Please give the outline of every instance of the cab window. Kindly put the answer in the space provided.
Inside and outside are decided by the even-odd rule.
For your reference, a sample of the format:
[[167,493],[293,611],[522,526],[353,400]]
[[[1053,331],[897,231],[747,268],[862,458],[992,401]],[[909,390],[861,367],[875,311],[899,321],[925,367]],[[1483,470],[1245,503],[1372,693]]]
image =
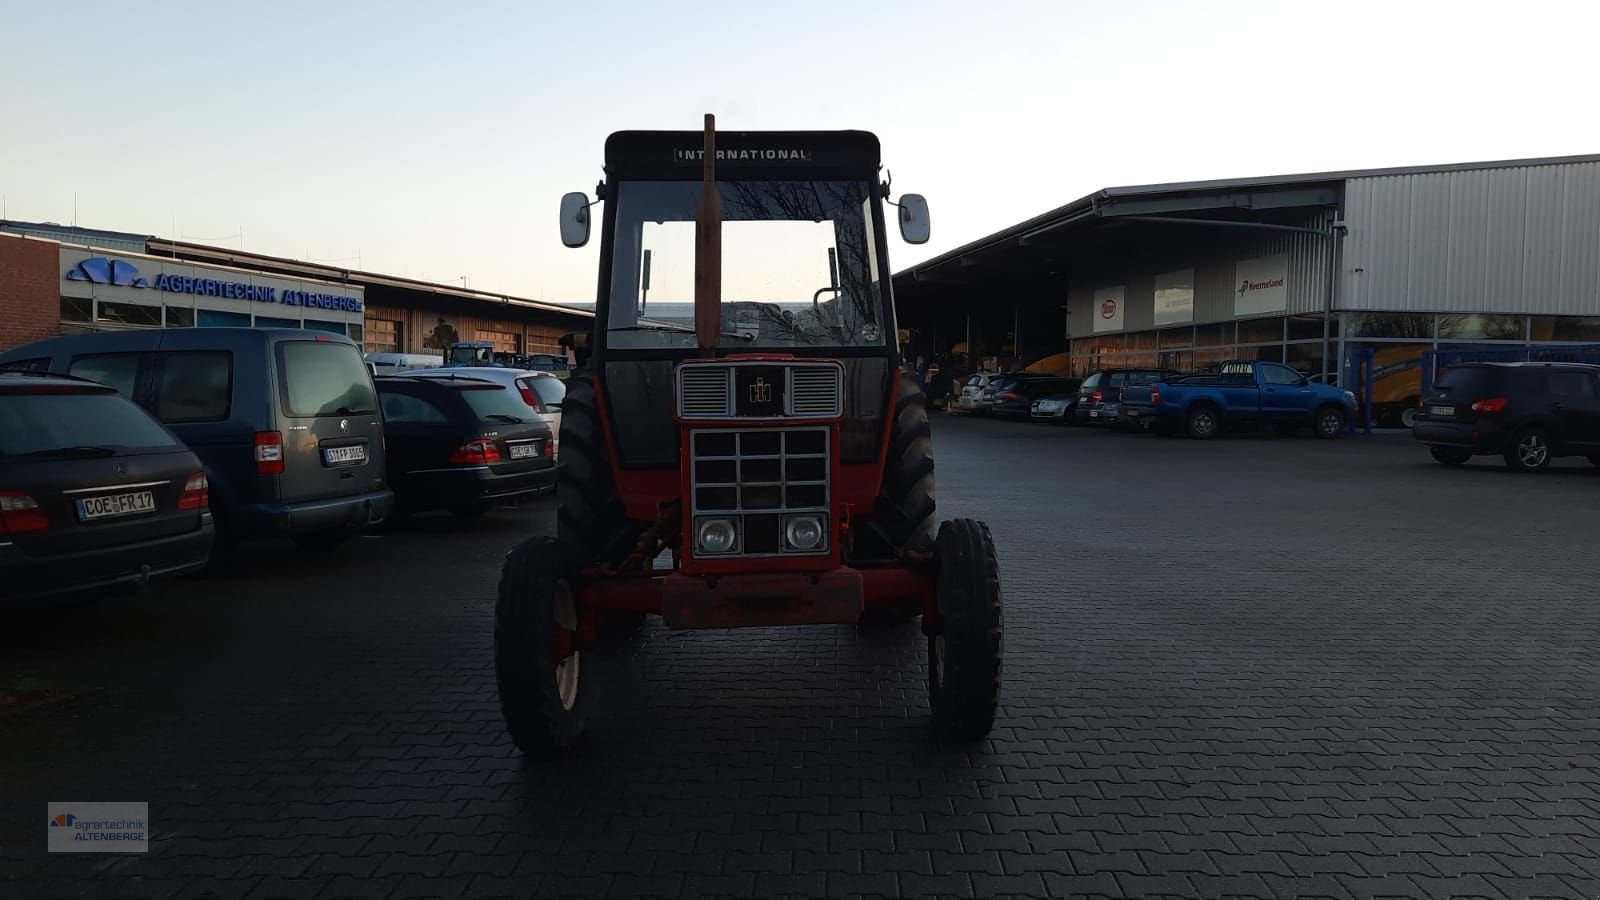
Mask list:
[[76,377],[83,378],[111,387],[124,397],[130,399],[134,397],[141,356],[138,352],[82,355],[74,357],[69,366],[68,373]]

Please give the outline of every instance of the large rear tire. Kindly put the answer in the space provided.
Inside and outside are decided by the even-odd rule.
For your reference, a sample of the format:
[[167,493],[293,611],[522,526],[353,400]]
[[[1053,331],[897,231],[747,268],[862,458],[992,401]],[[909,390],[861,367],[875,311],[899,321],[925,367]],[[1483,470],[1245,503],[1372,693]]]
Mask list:
[[853,523],[852,559],[888,560],[896,558],[901,550],[931,551],[934,541],[934,466],[930,423],[928,418],[925,397],[914,378],[902,376],[899,383],[886,460],[879,494],[870,513],[857,517]]
[[508,733],[518,748],[529,755],[550,755],[568,749],[581,735],[586,694],[581,676],[581,654],[577,646],[577,609],[563,549],[556,539],[541,536],[524,541],[508,553],[502,568],[495,611],[494,658],[500,705]]
[[942,621],[942,632],[929,636],[928,675],[930,702],[934,729],[941,737],[955,741],[980,740],[990,732],[997,711],[1002,680],[1003,642],[1003,605],[1000,575],[993,541],[986,524],[969,518],[944,521],[937,535],[936,552],[940,567],[935,598]]
[[625,559],[635,548],[641,528],[628,520],[617,489],[591,371],[582,371],[570,377],[562,407],[560,467],[557,478],[557,535],[579,567],[597,564],[615,566]]

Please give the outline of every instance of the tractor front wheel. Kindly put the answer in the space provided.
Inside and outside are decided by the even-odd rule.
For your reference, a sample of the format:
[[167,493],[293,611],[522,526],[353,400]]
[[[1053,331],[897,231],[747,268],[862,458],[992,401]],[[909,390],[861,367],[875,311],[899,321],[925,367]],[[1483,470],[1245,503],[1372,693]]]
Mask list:
[[1001,583],[993,540],[986,525],[974,519],[958,519],[943,522],[936,537],[936,555],[940,566],[935,599],[943,628],[929,637],[928,680],[934,730],[945,739],[970,742],[986,736],[992,728],[998,704],[1002,678],[1003,620]]
[[582,731],[585,694],[581,673],[576,602],[562,550],[556,538],[537,536],[518,545],[508,553],[502,568],[495,613],[494,658],[499,698],[507,730],[518,748],[531,755],[551,755],[572,746]]

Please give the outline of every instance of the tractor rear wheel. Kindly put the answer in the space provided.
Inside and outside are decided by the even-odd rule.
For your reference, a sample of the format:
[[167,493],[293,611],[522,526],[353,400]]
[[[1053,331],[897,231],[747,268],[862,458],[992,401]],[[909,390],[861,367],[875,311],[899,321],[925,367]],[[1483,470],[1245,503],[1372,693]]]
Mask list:
[[616,566],[634,550],[641,528],[628,520],[616,486],[591,371],[582,371],[570,377],[562,404],[560,468],[557,477],[557,535],[580,567],[598,564]]
[[577,610],[565,554],[556,539],[542,536],[524,541],[509,552],[502,567],[495,612],[494,659],[500,704],[507,730],[518,748],[531,755],[551,755],[572,746],[582,731],[585,694],[581,673],[581,654],[577,644]]
[[1003,606],[1000,576],[992,537],[985,523],[970,519],[944,521],[938,532],[935,549],[940,566],[935,599],[942,621],[942,631],[929,637],[928,680],[934,729],[943,738],[960,741],[978,740],[990,732],[997,711],[1002,677],[1003,641]]
[[902,550],[930,550],[934,542],[933,525],[936,506],[934,496],[934,467],[931,432],[925,396],[914,377],[902,375],[899,382],[886,459],[879,493],[871,512],[856,518],[852,525],[853,534],[852,559],[888,560],[896,558]]

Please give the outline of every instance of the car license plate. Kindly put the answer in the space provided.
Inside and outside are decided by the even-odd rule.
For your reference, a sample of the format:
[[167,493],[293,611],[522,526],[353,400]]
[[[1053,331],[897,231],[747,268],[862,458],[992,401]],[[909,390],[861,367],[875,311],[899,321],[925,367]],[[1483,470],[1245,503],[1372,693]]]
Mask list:
[[533,457],[537,455],[539,450],[537,442],[522,444],[515,444],[509,445],[509,455],[511,459],[521,459]]
[[1433,416],[1452,417],[1455,415],[1455,408],[1452,406],[1429,406],[1429,414]]
[[1140,410],[1129,410],[1125,413],[1131,418],[1137,418],[1142,414]]
[[1090,418],[1098,418],[1101,414],[1101,410],[1092,410],[1088,413]]
[[151,512],[156,511],[152,491],[136,492],[80,499],[76,502],[79,518],[83,521]]
[[349,445],[351,446],[329,447],[323,449],[325,465],[336,465],[365,462],[367,458],[366,446],[362,445]]

